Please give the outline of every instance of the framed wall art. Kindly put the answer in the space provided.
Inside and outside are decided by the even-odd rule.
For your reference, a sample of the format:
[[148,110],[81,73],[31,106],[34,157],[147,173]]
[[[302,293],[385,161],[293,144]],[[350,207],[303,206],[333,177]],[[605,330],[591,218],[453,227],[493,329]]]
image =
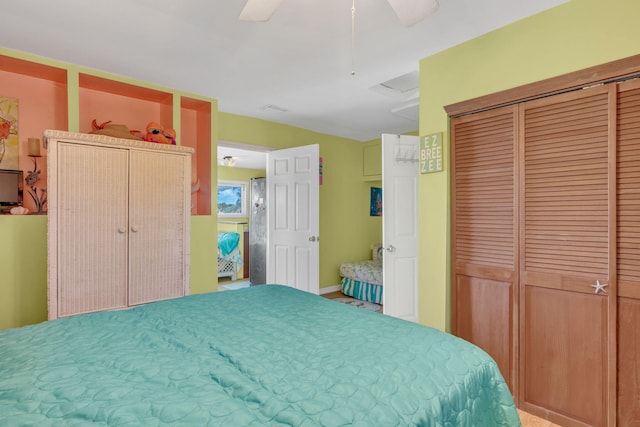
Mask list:
[[19,158],[18,139],[18,99],[14,98],[0,96],[0,169],[18,169],[19,165],[18,156]]

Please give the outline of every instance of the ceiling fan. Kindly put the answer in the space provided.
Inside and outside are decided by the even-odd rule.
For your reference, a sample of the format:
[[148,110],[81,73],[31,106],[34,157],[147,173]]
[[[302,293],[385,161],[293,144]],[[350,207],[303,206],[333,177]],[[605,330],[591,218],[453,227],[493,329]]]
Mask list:
[[[439,5],[437,0],[387,0],[402,23],[405,27],[410,27],[420,21],[432,14],[438,9]],[[247,0],[245,6],[241,12],[239,19],[245,21],[254,21],[261,22],[268,21],[283,0]]]

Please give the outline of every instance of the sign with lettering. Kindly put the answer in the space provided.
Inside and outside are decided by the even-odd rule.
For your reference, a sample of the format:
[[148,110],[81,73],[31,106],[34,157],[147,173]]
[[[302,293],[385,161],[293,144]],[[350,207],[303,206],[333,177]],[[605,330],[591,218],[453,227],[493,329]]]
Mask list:
[[442,140],[443,134],[440,132],[421,137],[420,142],[420,157],[419,161],[420,167],[420,173],[424,174],[427,173],[438,172],[443,170],[443,145]]

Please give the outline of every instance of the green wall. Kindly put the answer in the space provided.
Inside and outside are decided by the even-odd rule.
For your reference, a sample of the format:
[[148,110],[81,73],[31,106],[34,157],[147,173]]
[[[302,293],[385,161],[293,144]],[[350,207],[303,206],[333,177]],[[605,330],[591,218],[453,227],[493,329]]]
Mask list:
[[[640,53],[638,42],[640,38],[640,2],[636,0],[574,0],[523,20],[424,59],[420,63],[420,135],[444,131],[448,165],[449,145],[448,120],[443,107],[450,104],[634,55]],[[421,259],[419,301],[420,322],[441,329],[450,329],[450,207],[449,166],[444,172],[420,176],[420,247]]]
[[362,172],[362,142],[315,132],[303,129],[247,117],[224,113],[220,113],[219,139],[223,140],[279,149],[312,144],[319,144],[320,155],[323,159],[323,183],[320,187],[320,288],[338,285],[340,281],[338,268],[342,262],[370,258],[372,245],[381,242],[381,219],[369,217],[369,189],[372,183],[363,181]]
[[262,177],[266,176],[266,169],[256,169],[244,168],[232,167],[218,166],[218,180],[246,181],[248,185],[251,178]]
[[46,243],[47,223],[47,217],[43,215],[28,215],[22,216],[0,215],[0,329],[40,322],[47,319],[47,247]]
[[[309,144],[319,144],[324,163],[324,181],[320,189],[320,288],[339,285],[338,269],[341,262],[369,258],[372,245],[381,241],[381,227],[380,218],[368,216],[370,182],[362,181],[362,149],[363,143],[297,128],[242,116],[213,112],[212,165],[216,164],[217,139],[220,139],[280,149]],[[44,321],[47,317],[47,255],[46,240],[47,216],[20,216],[0,215],[0,234],[3,242],[0,246],[0,330]],[[217,231],[217,216],[191,216],[191,293],[217,291],[217,264],[215,256],[215,238]],[[212,182],[217,183],[219,170],[221,177],[234,178],[222,172],[222,168],[212,167]],[[214,191],[212,197],[213,207],[217,205]]]

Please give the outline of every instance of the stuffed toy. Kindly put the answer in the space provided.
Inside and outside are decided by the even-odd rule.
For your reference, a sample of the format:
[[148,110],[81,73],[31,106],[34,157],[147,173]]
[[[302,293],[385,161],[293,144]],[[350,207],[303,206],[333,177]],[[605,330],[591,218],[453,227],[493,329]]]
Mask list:
[[93,119],[91,125],[92,129],[89,133],[109,136],[128,139],[140,140],[142,138],[135,133],[139,133],[139,131],[130,131],[126,125],[122,124],[114,124],[109,121],[98,124],[96,119]]
[[158,123],[154,122],[149,122],[146,127],[146,134],[143,139],[150,142],[154,142],[164,144],[169,144],[176,145],[176,133],[174,129],[169,128],[165,128]]

